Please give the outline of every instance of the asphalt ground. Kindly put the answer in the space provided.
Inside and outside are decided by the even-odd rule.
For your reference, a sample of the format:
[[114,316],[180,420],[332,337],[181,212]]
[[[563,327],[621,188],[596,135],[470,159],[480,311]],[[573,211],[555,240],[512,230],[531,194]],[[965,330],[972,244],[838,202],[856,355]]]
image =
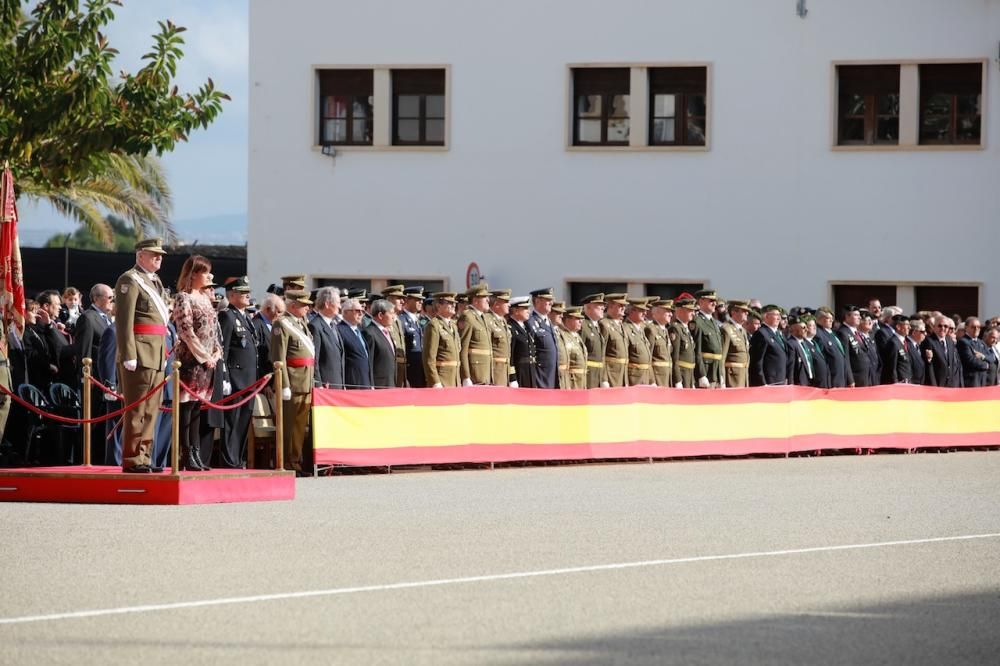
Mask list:
[[294,502],[182,507],[142,507],[0,504],[0,663],[5,664],[707,664],[994,664],[1000,649],[1000,452],[964,453],[683,462],[471,470],[301,479]]

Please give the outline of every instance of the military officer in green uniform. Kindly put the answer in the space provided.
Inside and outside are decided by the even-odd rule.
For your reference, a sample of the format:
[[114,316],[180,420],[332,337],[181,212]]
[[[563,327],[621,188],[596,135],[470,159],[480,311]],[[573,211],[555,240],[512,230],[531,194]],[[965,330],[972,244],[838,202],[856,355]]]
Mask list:
[[646,385],[653,384],[651,348],[644,332],[645,319],[648,309],[647,304],[649,300],[644,298],[630,300],[627,312],[627,320],[623,325],[627,344],[628,356],[627,382],[629,386]]
[[668,331],[668,336],[672,346],[673,380],[675,388],[693,388],[695,384],[694,380],[695,364],[695,344],[689,328],[689,324],[697,308],[694,298],[682,298],[675,301],[674,320],[670,325]]
[[608,383],[609,387],[622,387],[627,385],[628,346],[623,321],[625,307],[628,305],[627,294],[607,294],[606,299],[606,312],[605,317],[600,323],[602,337],[605,343],[605,355],[604,360]]
[[566,306],[565,302],[559,301],[554,301],[548,316],[553,329],[557,352],[557,364],[558,388],[568,388],[569,381],[568,370],[568,357],[567,350],[565,346],[565,340],[561,334],[563,327],[563,316],[566,311]]
[[482,385],[493,385],[493,349],[491,332],[485,316],[489,309],[490,292],[487,283],[481,283],[468,291],[469,307],[462,313],[459,324],[461,345],[460,364],[460,375],[463,386]]
[[716,294],[713,290],[703,290],[696,292],[698,311],[695,315],[691,324],[691,330],[695,345],[695,381],[698,388],[717,388],[722,382],[722,338],[719,324],[715,318]]
[[390,329],[390,336],[394,346],[396,368],[395,385],[398,389],[406,386],[406,369],[407,365],[405,336],[403,330],[403,325],[400,320],[403,315],[404,305],[406,298],[403,284],[387,286],[382,292],[383,297],[395,306],[396,317],[394,317]]
[[652,371],[654,383],[658,386],[665,387],[673,387],[672,374],[672,347],[668,332],[668,327],[672,317],[673,301],[669,299],[658,299],[651,302],[650,320],[645,323],[644,333],[650,345]]
[[426,382],[431,388],[459,387],[459,369],[461,346],[459,331],[453,319],[457,301],[455,292],[440,292],[433,295],[436,314],[426,326],[423,336],[423,359]]
[[731,300],[728,305],[729,320],[722,324],[722,352],[724,366],[723,381],[722,386],[730,388],[740,388],[749,386],[749,337],[744,326],[750,311],[747,301]]
[[283,401],[282,410],[284,469],[302,473],[302,454],[309,417],[314,379],[315,347],[306,319],[311,302],[308,292],[297,290],[286,290],[284,294],[286,311],[273,321],[271,331],[270,358],[272,362],[282,362],[282,395],[278,397]]
[[504,289],[491,291],[491,303],[490,310],[484,314],[484,319],[490,331],[492,360],[492,376],[493,384],[499,386],[507,386],[514,379],[515,371],[511,363],[511,332],[507,319],[510,309],[511,289]]
[[[136,242],[136,265],[121,275],[115,285],[116,307],[115,333],[117,344],[116,358],[119,378],[126,404],[133,403],[163,381],[165,366],[165,338],[170,315],[163,286],[157,274],[165,253],[160,239],[147,239]],[[123,472],[148,473],[162,470],[151,465],[150,457],[155,427],[163,392],[159,391],[123,416],[122,458]]]
[[604,361],[605,351],[605,342],[600,330],[600,323],[603,318],[606,305],[604,293],[598,293],[586,296],[582,299],[584,316],[580,333],[587,352],[587,388],[607,387],[609,385]]
[[584,317],[581,307],[571,307],[566,309],[562,319],[562,325],[557,332],[562,338],[567,355],[568,367],[566,374],[567,380],[566,384],[561,383],[559,387],[567,389],[587,389],[587,363],[588,355],[582,338],[580,334]]

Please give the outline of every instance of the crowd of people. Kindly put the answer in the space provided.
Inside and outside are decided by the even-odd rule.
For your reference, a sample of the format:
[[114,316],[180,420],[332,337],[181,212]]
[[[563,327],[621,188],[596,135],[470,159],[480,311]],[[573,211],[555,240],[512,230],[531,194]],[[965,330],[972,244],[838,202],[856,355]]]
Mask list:
[[[80,388],[83,358],[94,359],[94,377],[110,391],[94,389],[95,416],[148,397],[120,420],[94,427],[96,459],[134,473],[161,471],[170,456],[169,417],[160,412],[161,401],[172,405],[180,427],[180,458],[183,469],[239,468],[247,465],[247,437],[255,402],[225,411],[204,407],[236,392],[248,391],[281,361],[282,395],[264,395],[283,402],[285,468],[300,472],[313,389],[433,388],[488,385],[518,388],[585,389],[632,386],[711,389],[787,385],[839,388],[905,383],[957,388],[997,385],[1000,360],[1000,317],[988,321],[931,311],[908,315],[873,298],[862,307],[785,309],[756,301],[722,300],[710,289],[672,299],[596,293],[572,307],[555,299],[552,289],[538,289],[523,297],[481,283],[464,293],[425,294],[422,286],[389,285],[374,299],[363,290],[343,290],[329,286],[308,292],[305,275],[286,276],[255,304],[247,277],[226,278],[219,296],[209,260],[195,254],[186,260],[172,298],[157,276],[164,249],[156,238],[136,244],[136,265],[111,285],[94,284],[84,309],[79,290],[45,291],[28,303],[25,333],[8,335],[11,385],[31,384],[44,392],[54,381]],[[181,395],[154,390],[170,372],[172,360],[180,361]],[[24,436],[24,411],[16,409],[6,431],[10,442]]]

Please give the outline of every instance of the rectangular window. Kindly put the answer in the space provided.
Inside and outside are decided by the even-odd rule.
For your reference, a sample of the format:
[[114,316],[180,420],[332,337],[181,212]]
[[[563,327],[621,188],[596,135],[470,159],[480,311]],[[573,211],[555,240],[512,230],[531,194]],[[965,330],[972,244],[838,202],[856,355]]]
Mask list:
[[693,295],[698,291],[704,289],[704,283],[645,283],[645,294],[648,296],[656,296],[662,299],[675,299],[682,293],[687,293]]
[[568,284],[569,288],[570,303],[575,304],[580,304],[583,298],[589,295],[599,293],[626,293],[628,284],[625,282],[571,282]]
[[630,68],[575,68],[573,72],[574,105],[573,118],[573,143],[578,146],[629,145],[630,120],[629,107]]
[[979,144],[981,139],[982,63],[919,65],[920,93],[920,119],[919,142],[923,145]]
[[408,146],[443,146],[445,142],[445,127],[446,111],[445,96],[446,78],[444,69],[392,69],[393,131],[393,145]]
[[649,98],[649,145],[685,145],[706,146],[706,109],[707,67],[663,67],[649,69]]
[[319,141],[320,145],[372,145],[373,89],[373,71],[369,70],[338,69],[319,71],[320,93],[320,114]]
[[962,318],[979,315],[979,288],[975,286],[916,286],[915,290],[916,310],[921,311],[940,311],[949,316],[958,313]]
[[900,65],[842,65],[837,67],[839,97],[838,102],[838,145],[899,145]]

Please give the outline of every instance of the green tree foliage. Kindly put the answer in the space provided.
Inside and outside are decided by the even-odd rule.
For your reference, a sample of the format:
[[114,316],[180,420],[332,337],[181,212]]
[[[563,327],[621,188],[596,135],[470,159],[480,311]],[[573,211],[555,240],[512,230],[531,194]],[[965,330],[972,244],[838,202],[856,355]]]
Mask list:
[[167,20],[159,22],[159,31],[152,36],[153,44],[139,72],[113,74],[112,67],[117,52],[100,31],[112,21],[118,0],[39,0],[27,14],[30,0],[0,0],[0,161],[10,161],[20,192],[55,200],[49,194],[74,188],[91,196],[75,207],[66,204],[63,210],[85,224],[109,243],[112,232],[93,223],[103,217],[84,210],[99,204],[142,227],[167,219],[137,205],[133,214],[108,204],[116,198],[112,182],[132,184],[135,191],[167,190],[156,177],[135,187],[131,176],[145,171],[145,157],[171,150],[198,128],[206,128],[219,114],[228,95],[216,89],[210,78],[195,93],[180,93],[174,82],[185,29]]
[[132,252],[137,239],[136,228],[121,218],[110,214],[106,219],[106,223],[112,234],[112,244],[107,244],[103,238],[97,236],[83,225],[71,234],[57,234],[46,240],[45,247],[51,247],[61,248],[66,246],[77,249],[94,250],[111,250],[121,252]]

